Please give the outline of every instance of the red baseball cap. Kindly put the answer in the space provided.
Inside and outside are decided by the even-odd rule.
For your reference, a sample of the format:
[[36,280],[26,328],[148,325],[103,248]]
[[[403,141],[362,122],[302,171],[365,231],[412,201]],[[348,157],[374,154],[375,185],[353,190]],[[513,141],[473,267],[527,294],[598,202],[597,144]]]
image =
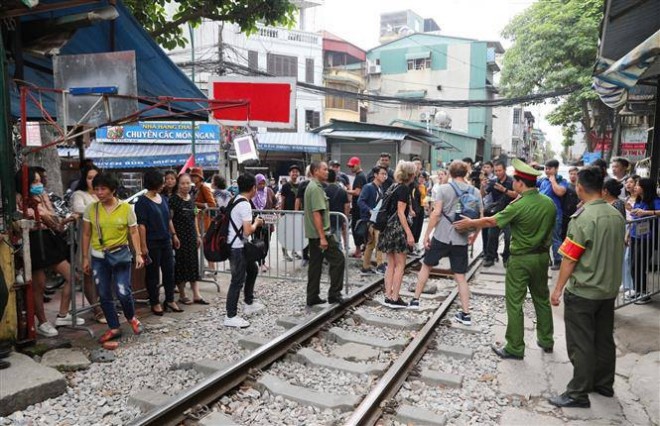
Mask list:
[[351,167],[362,164],[359,157],[352,157],[348,160],[347,165],[349,167]]

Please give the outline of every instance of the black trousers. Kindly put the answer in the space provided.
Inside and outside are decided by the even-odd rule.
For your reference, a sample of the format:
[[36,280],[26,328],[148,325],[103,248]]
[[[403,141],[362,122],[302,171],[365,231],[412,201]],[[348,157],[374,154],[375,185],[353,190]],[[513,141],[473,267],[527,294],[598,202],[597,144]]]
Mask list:
[[155,305],[159,303],[159,291],[158,287],[159,281],[159,272],[162,273],[162,283],[165,293],[165,302],[170,303],[174,301],[174,289],[175,285],[174,272],[174,255],[171,241],[169,240],[151,241],[147,241],[147,246],[152,263],[146,266],[145,276],[145,280],[151,306]]
[[631,273],[633,281],[633,286],[637,294],[642,294],[647,292],[647,274],[651,262],[651,258],[653,253],[652,248],[653,239],[645,238],[630,238],[631,252]]
[[[504,241],[505,243],[502,255],[503,261],[506,262],[510,255],[510,244],[511,236],[510,227],[506,226],[503,230],[497,227],[492,228],[488,228],[487,240],[484,257],[487,260],[494,260],[498,259],[498,255],[497,251],[499,244],[499,238],[502,232],[504,235]],[[482,232],[486,231],[485,227]]]
[[574,368],[573,377],[567,386],[567,393],[570,397],[580,401],[588,400],[588,393],[597,390],[612,392],[615,376],[616,355],[613,335],[614,309],[615,299],[597,300],[586,299],[565,291],[564,296],[564,315],[568,356]]
[[243,254],[243,248],[232,248],[230,258],[231,278],[230,285],[227,296],[226,304],[227,316],[230,318],[237,316],[237,307],[241,291],[244,286],[244,300],[246,304],[252,304],[254,300],[254,287],[258,271],[258,267],[256,262],[248,262]]
[[328,248],[322,252],[320,245],[320,239],[309,239],[309,257],[308,272],[307,295],[307,304],[310,305],[319,299],[321,273],[322,275],[323,259],[327,260],[329,264],[330,286],[328,293],[328,300],[333,301],[339,299],[343,288],[343,283],[345,268],[345,259],[339,244],[334,235],[326,236],[328,243]]
[[420,212],[416,212],[415,218],[413,218],[411,230],[413,234],[414,240],[416,244],[418,243],[420,238],[423,227],[424,219],[424,210],[420,208]]

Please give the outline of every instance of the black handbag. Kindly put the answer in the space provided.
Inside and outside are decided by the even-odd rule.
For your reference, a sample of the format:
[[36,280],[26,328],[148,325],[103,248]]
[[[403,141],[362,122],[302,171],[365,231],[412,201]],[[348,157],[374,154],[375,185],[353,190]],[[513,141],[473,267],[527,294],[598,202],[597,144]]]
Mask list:
[[267,254],[267,248],[264,240],[254,239],[250,241],[244,241],[243,253],[245,257],[248,262],[257,262],[262,260],[266,258]]

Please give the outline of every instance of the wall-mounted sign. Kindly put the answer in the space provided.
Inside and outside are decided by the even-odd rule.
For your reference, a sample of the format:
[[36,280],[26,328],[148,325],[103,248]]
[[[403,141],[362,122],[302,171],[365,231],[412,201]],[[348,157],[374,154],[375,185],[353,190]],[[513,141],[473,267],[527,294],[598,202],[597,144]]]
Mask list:
[[[97,141],[105,143],[159,143],[188,144],[192,142],[192,126],[191,122],[141,122],[129,125],[104,127],[96,129],[96,137]],[[211,143],[216,144],[220,142],[220,129],[218,125],[205,123],[195,123],[195,144]]]

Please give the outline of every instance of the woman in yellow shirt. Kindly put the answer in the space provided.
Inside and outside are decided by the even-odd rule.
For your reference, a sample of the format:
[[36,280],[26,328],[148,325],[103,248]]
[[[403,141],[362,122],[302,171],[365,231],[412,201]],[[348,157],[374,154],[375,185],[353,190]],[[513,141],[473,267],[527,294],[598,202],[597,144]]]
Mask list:
[[136,215],[128,204],[120,201],[115,197],[119,182],[113,177],[106,174],[98,174],[93,180],[93,188],[99,201],[91,204],[86,208],[83,218],[83,236],[82,240],[83,262],[83,271],[87,274],[91,274],[98,291],[102,309],[106,317],[109,329],[99,339],[100,344],[121,336],[121,330],[113,299],[113,289],[122,306],[122,310],[132,329],[134,334],[140,334],[143,330],[142,325],[136,317],[131,285],[131,264],[133,260],[128,244],[129,236],[135,251],[135,265],[138,270],[143,264]]

